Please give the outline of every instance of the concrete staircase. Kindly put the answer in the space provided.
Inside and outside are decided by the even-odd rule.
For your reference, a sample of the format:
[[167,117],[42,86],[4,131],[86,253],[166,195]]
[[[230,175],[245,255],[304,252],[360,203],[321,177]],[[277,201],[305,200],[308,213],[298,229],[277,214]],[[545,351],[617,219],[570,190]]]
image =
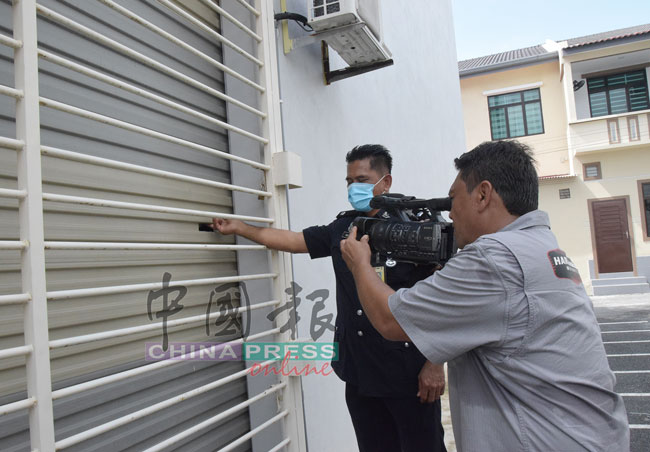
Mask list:
[[640,293],[650,293],[650,286],[647,280],[644,276],[627,276],[630,274],[601,274],[599,279],[592,279],[592,283],[594,296],[607,295],[635,294]]

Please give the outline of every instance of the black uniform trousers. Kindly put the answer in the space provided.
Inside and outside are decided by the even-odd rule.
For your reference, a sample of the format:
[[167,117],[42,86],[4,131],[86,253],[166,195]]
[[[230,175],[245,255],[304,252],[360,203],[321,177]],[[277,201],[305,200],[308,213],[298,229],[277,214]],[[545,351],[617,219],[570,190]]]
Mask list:
[[441,423],[441,405],[439,400],[433,403],[421,403],[418,397],[370,397],[359,394],[357,386],[346,383],[346,401],[353,423],[360,452],[446,452],[444,441],[444,433]]

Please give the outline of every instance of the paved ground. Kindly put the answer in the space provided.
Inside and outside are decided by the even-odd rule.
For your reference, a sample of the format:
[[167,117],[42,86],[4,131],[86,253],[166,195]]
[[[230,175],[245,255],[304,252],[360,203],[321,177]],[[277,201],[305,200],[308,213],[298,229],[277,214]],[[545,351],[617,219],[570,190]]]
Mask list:
[[[611,367],[617,378],[616,391],[623,395],[631,429],[631,452],[648,452],[650,448],[650,294],[591,297],[603,335],[603,340]],[[445,442],[449,452],[456,452],[451,423],[447,393],[442,397],[443,423],[445,431]]]
[[447,389],[441,398],[442,410],[442,422],[444,430],[445,437],[445,441],[447,452],[456,452],[456,446],[453,434],[450,411],[449,408],[448,392]]

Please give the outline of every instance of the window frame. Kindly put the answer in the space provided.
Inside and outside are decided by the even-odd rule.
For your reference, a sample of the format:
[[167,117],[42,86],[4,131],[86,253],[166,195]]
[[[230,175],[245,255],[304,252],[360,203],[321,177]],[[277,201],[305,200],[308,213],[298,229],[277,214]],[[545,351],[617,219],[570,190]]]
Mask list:
[[650,225],[646,218],[646,214],[645,201],[643,193],[643,185],[650,185],[650,179],[646,179],[642,180],[638,180],[637,182],[639,198],[640,211],[642,223],[642,232],[643,240],[647,242],[650,241]]
[[[540,135],[545,133],[544,118],[541,95],[541,91],[539,87],[535,88],[527,89],[524,90],[507,92],[488,96],[488,116],[490,124],[490,131],[492,140],[514,139],[529,136]],[[510,124],[508,112],[508,107],[516,106],[521,104],[524,129],[524,135],[515,136],[511,136],[510,128]],[[532,133],[528,133],[528,122],[525,105],[539,103],[541,126],[541,132]],[[492,121],[492,110],[503,109],[505,115],[506,133],[507,137],[495,138],[494,135],[494,131]],[[512,95],[513,94],[519,94],[520,98],[520,102],[490,107],[490,99],[496,97],[508,95]],[[531,91],[538,91],[538,99],[527,101],[524,100],[524,93]]]
[[[590,162],[588,163],[584,163],[583,166],[583,177],[585,181],[596,180],[602,179],[602,177],[601,162]],[[598,174],[596,176],[590,177],[587,174],[587,168],[590,167],[595,167],[597,168],[597,172]]]
[[[587,97],[589,104],[589,109],[590,117],[592,118],[629,113],[641,112],[647,109],[630,111],[630,95],[629,91],[630,87],[644,84],[646,91],[646,99],[648,104],[648,108],[650,108],[650,87],[648,84],[647,70],[643,69],[628,70],[623,72],[619,72],[596,76],[591,76],[587,78]],[[634,84],[624,84],[626,104],[626,112],[612,113],[609,93],[610,87],[607,83],[608,78],[612,77],[625,75],[634,72],[639,72],[643,74],[643,82],[639,82]],[[593,114],[591,94],[604,92],[607,109],[607,113],[606,114],[594,116]],[[588,81],[602,77],[605,86],[597,88],[591,88]],[[617,86],[611,89],[620,89],[622,86],[616,85]]]

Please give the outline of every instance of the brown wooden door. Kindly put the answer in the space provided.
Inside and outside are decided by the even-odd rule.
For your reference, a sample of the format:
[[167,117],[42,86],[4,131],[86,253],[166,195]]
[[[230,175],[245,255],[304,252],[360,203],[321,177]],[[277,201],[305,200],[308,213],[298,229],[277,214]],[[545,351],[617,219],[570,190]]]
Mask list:
[[625,199],[610,199],[612,200],[596,201],[592,203],[594,227],[598,269],[598,273],[608,273],[633,271],[633,266],[628,223],[628,214]]

